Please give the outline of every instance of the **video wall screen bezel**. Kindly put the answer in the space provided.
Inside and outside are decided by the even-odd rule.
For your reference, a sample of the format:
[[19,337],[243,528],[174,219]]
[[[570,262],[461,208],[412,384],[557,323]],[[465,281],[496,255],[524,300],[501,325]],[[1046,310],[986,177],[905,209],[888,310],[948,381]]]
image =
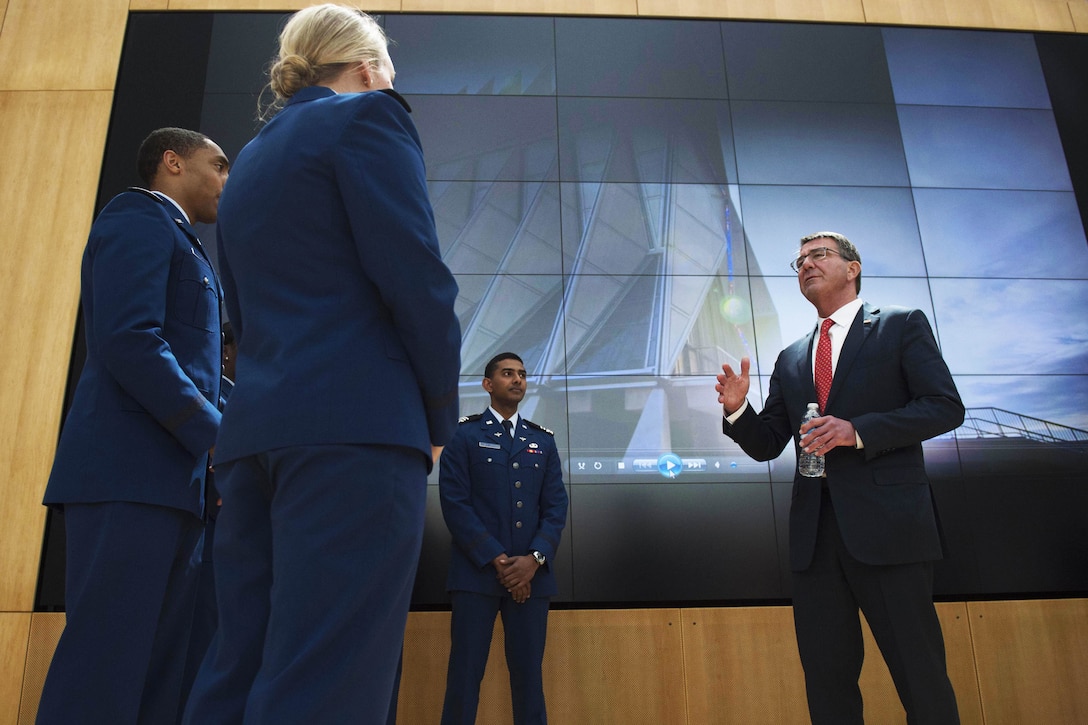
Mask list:
[[[966,426],[926,444],[927,459],[950,550],[936,570],[940,596],[1039,595],[1088,590],[1088,535],[1073,525],[1047,526],[1054,510],[1088,513],[1088,489],[1080,482],[1088,409],[1088,281],[1084,145],[1076,141],[1086,93],[1062,79],[1088,70],[1088,38],[1060,34],[746,21],[393,13],[380,16],[392,40],[397,89],[408,99],[422,141],[443,254],[462,286],[458,309],[464,331],[462,413],[480,412],[488,401],[479,384],[483,361],[502,348],[522,353],[532,378],[522,413],[555,431],[571,496],[570,517],[557,560],[562,603],[586,605],[693,602],[783,601],[789,598],[786,527],[795,461],[790,447],[775,461],[755,463],[722,435],[712,380],[721,363],[753,358],[751,405],[760,406],[779,350],[814,328],[815,316],[787,265],[801,235],[827,227],[847,234],[862,250],[866,301],[920,307],[930,320],[969,411]],[[164,124],[200,128],[233,156],[260,128],[254,116],[284,13],[131,13],[97,206],[134,181],[131,157],[145,132]],[[449,541],[437,506],[437,475],[432,475],[415,606],[442,606]],[[164,61],[154,39],[166,31],[192,39],[185,54]],[[1013,558],[995,526],[1015,514],[1026,534]],[[43,563],[43,581],[64,567],[55,540]],[[990,490],[1015,490],[1023,480],[1031,493],[995,500]],[[57,607],[55,585],[39,594],[39,607]],[[1016,326],[1024,337],[1010,346],[1005,328]]]

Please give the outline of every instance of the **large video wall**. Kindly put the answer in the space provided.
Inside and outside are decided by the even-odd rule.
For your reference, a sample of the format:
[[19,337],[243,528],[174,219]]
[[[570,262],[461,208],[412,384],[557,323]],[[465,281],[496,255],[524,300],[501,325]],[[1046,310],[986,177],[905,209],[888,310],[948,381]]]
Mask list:
[[[1058,37],[1069,52],[1044,64],[1038,49],[1056,38],[1019,33],[752,22],[396,14],[384,16],[399,91],[408,99],[421,136],[443,255],[460,283],[458,310],[463,329],[462,412],[480,412],[488,403],[480,384],[483,363],[500,349],[520,352],[531,375],[522,414],[556,432],[571,500],[570,517],[556,565],[564,603],[780,601],[789,597],[786,526],[795,461],[792,449],[768,464],[752,461],[722,434],[713,380],[722,363],[753,359],[752,403],[758,407],[780,348],[813,330],[816,317],[788,265],[802,235],[826,229],[845,233],[861,250],[865,301],[916,306],[928,315],[969,412],[963,428],[925,444],[949,551],[938,571],[937,592],[949,596],[1088,591],[1088,314],[1088,244],[1071,170],[1088,162],[1067,156],[1071,128],[1056,114],[1048,80],[1071,59],[1088,59],[1088,38]],[[114,117],[101,200],[134,180],[124,166],[149,128],[185,122],[148,109],[148,93],[218,141],[232,158],[256,131],[256,104],[284,14],[135,14],[130,19]],[[181,99],[151,88],[145,64],[161,61],[153,38],[173,22],[197,37]],[[441,606],[450,544],[432,484],[415,604]]]

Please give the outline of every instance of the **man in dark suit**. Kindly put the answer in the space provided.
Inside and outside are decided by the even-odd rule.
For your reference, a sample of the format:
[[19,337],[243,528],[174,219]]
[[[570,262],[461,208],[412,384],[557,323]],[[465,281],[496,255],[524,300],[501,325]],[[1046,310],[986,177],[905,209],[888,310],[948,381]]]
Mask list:
[[228,174],[228,162],[221,149],[201,133],[168,127],[151,133],[138,151],[138,170],[148,189],[130,189],[113,198],[94,222],[83,258],[81,288],[88,353],[63,430],[43,503],[62,511],[67,535],[66,625],[50,666],[38,713],[39,724],[174,722],[181,696],[182,665],[193,612],[201,524],[205,503],[205,475],[220,420],[220,285],[191,223],[215,223],[218,200]]
[[542,668],[550,597],[559,593],[551,565],[566,521],[568,499],[562,479],[561,465],[552,432],[519,416],[517,409],[527,389],[527,375],[522,360],[515,353],[501,353],[487,363],[482,384],[492,400],[487,411],[463,418],[452,440],[441,455],[439,487],[443,514],[454,541],[447,583],[452,603],[451,644],[442,725],[473,725],[476,721],[480,685],[484,674],[496,615],[502,616],[515,724],[528,725],[546,723]]
[[[798,431],[797,449],[825,456],[825,477],[807,478],[795,473],[790,520],[790,561],[793,572],[793,604],[798,647],[805,674],[810,715],[815,724],[843,725],[863,722],[863,707],[858,682],[864,655],[858,608],[863,612],[888,666],[910,723],[958,723],[957,702],[946,672],[943,638],[932,600],[933,561],[942,558],[942,546],[931,488],[924,467],[922,441],[960,426],[965,410],[925,315],[918,309],[872,307],[859,298],[862,264],[856,248],[841,233],[821,232],[804,237],[794,264],[802,294],[815,306],[821,321],[816,333],[801,338],[780,353],[770,381],[765,408],[758,414],[747,403],[750,361],[742,359],[739,374],[726,363],[715,387],[725,415],[723,430],[753,458],[766,461],[777,457]],[[830,385],[818,419],[801,425],[807,403],[819,400],[820,376]],[[818,339],[824,327],[827,338],[822,355]]]

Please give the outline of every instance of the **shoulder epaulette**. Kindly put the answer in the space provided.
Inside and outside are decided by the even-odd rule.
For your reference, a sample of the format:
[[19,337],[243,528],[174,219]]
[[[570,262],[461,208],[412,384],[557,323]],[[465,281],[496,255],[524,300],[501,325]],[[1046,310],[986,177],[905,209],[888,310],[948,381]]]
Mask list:
[[533,428],[541,431],[549,435],[555,436],[553,431],[527,419],[523,419],[523,422],[527,425]]
[[461,424],[469,422],[477,421],[483,417],[483,413],[477,413],[459,418],[458,423]]
[[129,192],[135,192],[146,196],[154,200],[160,204],[165,204],[165,201],[155,193],[147,189],[133,186],[126,189]]

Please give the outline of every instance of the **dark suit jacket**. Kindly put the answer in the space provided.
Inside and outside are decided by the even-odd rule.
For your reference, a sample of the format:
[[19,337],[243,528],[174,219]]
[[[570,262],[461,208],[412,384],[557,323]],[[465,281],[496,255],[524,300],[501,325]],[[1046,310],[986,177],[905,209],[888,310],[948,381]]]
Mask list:
[[82,306],[86,328],[87,358],[64,426],[44,500],[48,504],[124,501],[173,507],[201,515],[207,454],[214,442],[220,419],[218,408],[221,374],[220,285],[193,229],[174,206],[147,191],[131,189],[110,200],[92,226],[82,265]]
[[521,556],[535,550],[545,554],[548,562],[536,572],[531,584],[533,596],[555,596],[558,590],[552,567],[566,521],[568,498],[562,479],[562,468],[553,435],[523,418],[519,418],[513,449],[508,453],[502,426],[488,409],[484,414],[464,419],[440,459],[440,497],[443,514],[454,541],[446,589],[502,596],[507,595],[490,563],[497,555]]
[[[826,481],[845,545],[852,556],[865,563],[881,565],[940,559],[942,547],[929,481],[924,466],[922,441],[960,426],[965,410],[923,311],[897,307],[875,308],[865,303],[854,320],[840,354],[824,414],[852,421],[864,445],[864,449],[836,448],[826,456]],[[723,430],[757,461],[776,458],[792,438],[795,444],[807,402],[816,401],[811,362],[815,334],[800,339],[781,352],[775,365],[764,410],[758,414],[750,406],[732,426],[725,422]],[[821,500],[821,479],[806,478],[795,472],[790,521],[790,562],[795,571],[804,570],[812,560]]]
[[329,89],[315,86],[301,90],[238,155],[219,205],[219,256],[228,313],[238,342],[237,381],[226,410],[216,450],[216,460],[227,461],[286,446],[325,444],[395,445],[418,449],[431,463],[431,445],[445,444],[457,424],[461,329],[453,310],[458,287],[441,257],[426,182],[420,141],[403,101],[391,91],[336,95]]

